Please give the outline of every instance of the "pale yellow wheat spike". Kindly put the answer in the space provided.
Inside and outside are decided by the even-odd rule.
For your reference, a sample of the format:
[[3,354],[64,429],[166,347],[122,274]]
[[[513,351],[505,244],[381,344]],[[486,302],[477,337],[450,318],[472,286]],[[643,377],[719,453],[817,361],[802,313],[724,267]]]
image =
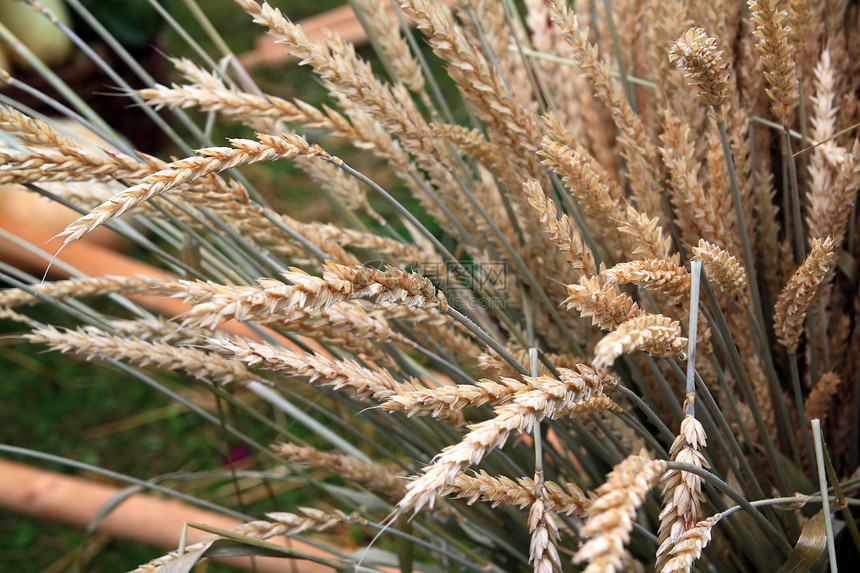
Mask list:
[[612,384],[612,379],[602,372],[581,364],[577,370],[561,370],[561,380],[545,377],[525,377],[527,388],[515,393],[510,402],[494,408],[494,417],[486,421],[470,425],[469,432],[460,443],[448,446],[442,450],[431,465],[424,469],[422,474],[408,485],[408,494],[397,504],[396,513],[401,514],[413,509],[419,511],[425,507],[432,508],[441,491],[464,469],[479,462],[492,450],[503,447],[510,435],[531,432],[535,424],[548,417],[552,418],[565,414],[575,415],[595,411],[599,406],[591,406],[588,401],[602,395],[603,384]]
[[524,183],[523,188],[533,209],[539,218],[547,234],[577,274],[594,274],[596,269],[593,257],[576,228],[572,226],[566,214],[558,215],[554,201],[546,195],[538,180],[529,180]]
[[664,115],[664,130],[660,137],[663,144],[660,151],[670,177],[669,182],[670,197],[674,207],[675,222],[681,233],[681,239],[691,245],[702,238],[713,241],[719,236],[716,226],[720,224],[708,209],[709,205],[703,186],[698,177],[699,162],[696,157],[695,142],[690,138],[690,127],[668,108]]
[[198,379],[209,379],[223,383],[235,382],[241,384],[252,382],[265,382],[262,378],[250,373],[244,364],[226,359],[219,355],[189,347],[180,347],[162,342],[149,342],[133,338],[129,339],[112,335],[95,327],[91,327],[60,331],[52,326],[35,330],[23,337],[33,343],[43,343],[64,353],[71,353],[88,359],[125,360],[142,367],[155,366],[164,370],[181,370]]
[[799,98],[797,77],[792,45],[789,41],[790,28],[786,21],[788,13],[779,9],[779,0],[748,0],[748,6],[755,29],[753,33],[757,39],[757,46],[761,53],[765,78],[769,86],[767,93],[772,101],[772,109],[779,122],[787,129],[791,125],[793,111]]
[[37,294],[33,294],[27,290],[19,288],[8,288],[0,290],[0,306],[12,308],[23,305],[31,305],[36,304],[41,300],[37,297],[40,294],[60,300],[72,297],[82,297],[103,295],[115,293],[124,294],[132,294],[146,291],[151,287],[152,281],[148,280],[123,277],[98,277],[94,278],[83,278],[41,283],[31,286]]
[[[362,520],[337,510],[329,513],[314,508],[300,508],[302,515],[283,512],[274,512],[265,514],[270,521],[254,521],[242,524],[231,529],[234,534],[261,540],[284,535],[295,535],[309,531],[324,531],[340,525]],[[154,573],[176,561],[181,557],[208,549],[213,541],[220,538],[214,535],[203,542],[187,546],[181,551],[175,551],[142,565],[129,573]]]
[[[702,478],[695,474],[678,470],[668,470],[662,478],[663,488],[663,505],[660,518],[656,568],[661,570],[674,551],[683,534],[693,528],[701,517],[701,505],[704,500],[702,489]],[[682,420],[680,431],[669,452],[673,461],[685,463],[702,468],[710,468],[702,452],[706,445],[706,436],[703,426],[694,416],[688,415]]]
[[841,167],[846,160],[846,150],[834,141],[826,141],[835,133],[839,110],[835,100],[835,78],[829,50],[824,49],[815,70],[815,94],[809,98],[812,105],[810,136],[815,140],[823,143],[813,149],[809,163],[809,187],[806,197],[808,208],[807,224],[810,236],[830,236],[837,237],[836,229],[840,222],[836,211],[841,191],[839,178]]
[[242,339],[211,338],[206,341],[207,347],[226,356],[232,360],[242,361],[251,367],[258,367],[295,376],[306,377],[311,384],[339,390],[344,389],[347,394],[360,400],[382,401],[393,395],[414,388],[414,382],[401,383],[395,380],[387,370],[374,371],[347,360],[337,360],[320,355],[291,350],[264,343],[257,343]]
[[[500,358],[497,354],[485,351],[478,354],[476,362],[478,367],[488,375],[512,377],[517,375],[512,366]],[[570,369],[583,362],[580,358],[566,354],[544,353],[545,358],[551,362],[555,368],[566,368]],[[505,347],[507,351],[513,355],[518,362],[525,365],[529,360],[529,351],[509,343]],[[541,361],[539,367],[539,376],[550,375],[552,371]]]
[[567,285],[568,297],[564,302],[568,309],[576,308],[583,317],[590,317],[593,324],[604,330],[613,330],[626,321],[642,315],[642,311],[636,302],[628,295],[622,292],[613,284],[602,284],[598,276],[582,277],[579,283]]
[[836,372],[830,371],[823,374],[814,386],[806,399],[804,408],[807,420],[808,421],[816,418],[820,419],[822,424],[826,421],[829,415],[833,397],[840,389],[841,378]]
[[685,356],[684,350],[687,344],[687,339],[681,336],[680,323],[662,315],[654,315],[647,314],[626,320],[616,329],[602,338],[594,348],[594,357],[591,363],[598,368],[605,368],[611,366],[617,358],[624,354],[640,351],[644,351],[654,356]]
[[836,254],[832,238],[813,240],[813,249],[782,290],[774,308],[774,328],[777,340],[791,352],[795,352],[804,329],[807,310],[824,279],[835,263]]
[[544,500],[538,496],[530,508],[528,523],[531,534],[530,555],[529,559],[533,566],[534,573],[562,573],[561,561],[558,551],[558,545],[560,537],[555,516],[546,509]]
[[[466,499],[466,504],[471,505],[480,500],[496,507],[503,504],[517,507],[521,509],[532,505],[538,496],[535,490],[535,480],[528,477],[521,477],[515,480],[504,476],[493,477],[485,471],[479,470],[474,475],[458,474],[444,491],[444,495],[451,495],[456,499],[461,498]],[[552,481],[544,481],[541,495],[545,504],[545,510],[582,517],[591,501],[578,486],[569,482],[562,485]]]
[[746,272],[734,256],[717,246],[701,239],[696,247],[692,247],[693,260],[703,261],[703,266],[709,280],[713,281],[721,291],[742,301],[746,301],[746,295],[748,287]]
[[663,221],[664,214],[660,197],[660,185],[661,175],[659,171],[658,150],[653,141],[649,138],[641,119],[633,110],[623,93],[620,83],[611,76],[610,67],[608,63],[600,59],[597,46],[589,42],[587,32],[578,25],[577,17],[568,9],[563,0],[552,0],[552,20],[561,30],[565,38],[573,49],[571,57],[593,83],[595,90],[595,96],[605,103],[619,129],[619,139],[622,155],[627,160],[630,171],[630,186],[645,212]]
[[154,165],[160,163],[153,159],[149,164],[140,162],[122,153],[105,149],[94,151],[78,145],[65,147],[38,145],[27,145],[22,149],[0,148],[0,183],[16,183],[20,184],[53,181],[113,181],[119,179],[136,179],[152,174],[155,170]]
[[541,139],[538,153],[542,159],[542,163],[560,176],[568,190],[576,197],[585,215],[602,231],[608,234],[613,233],[617,227],[617,221],[625,219],[622,207],[624,199],[623,193],[614,181],[606,176],[602,169],[593,158],[587,155],[583,149],[575,149],[547,137]]
[[274,453],[287,459],[292,462],[314,470],[323,471],[330,474],[339,476],[347,482],[363,485],[372,491],[382,494],[391,499],[399,499],[405,492],[404,471],[387,467],[375,462],[368,462],[350,455],[327,452],[323,452],[312,447],[303,447],[295,444],[282,442],[273,444],[270,448]]
[[691,278],[685,268],[671,261],[660,259],[647,259],[620,263],[600,273],[600,279],[603,284],[632,284],[644,287],[649,290],[660,292],[679,302],[689,297]]
[[677,63],[678,67],[684,69],[690,84],[699,90],[698,98],[701,103],[717,108],[721,114],[721,106],[726,100],[729,85],[728,64],[722,60],[722,51],[718,49],[717,39],[708,36],[704,28],[696,27],[689,29],[679,38],[675,42],[669,51],[669,60]]
[[606,482],[597,489],[598,496],[588,508],[586,522],[580,530],[581,535],[588,538],[574,556],[575,563],[589,563],[583,573],[613,573],[621,570],[624,557],[624,547],[629,540],[637,509],[643,502],[650,489],[656,484],[666,467],[666,462],[662,460],[652,460],[646,451],[641,452],[627,457],[608,474]]
[[178,187],[192,182],[206,175],[253,163],[283,159],[291,159],[301,156],[309,158],[317,157],[327,160],[334,159],[317,145],[309,144],[305,139],[298,136],[286,135],[274,136],[260,134],[257,141],[233,138],[230,148],[222,147],[206,148],[198,150],[201,155],[180,160],[167,164],[160,170],[146,177],[139,183],[123,191],[66,227],[59,235],[65,237],[64,244],[80,239],[84,235],[142,203]]
[[391,396],[388,400],[381,405],[382,409],[389,411],[404,410],[408,416],[421,415],[428,415],[436,417],[447,411],[457,412],[467,407],[476,407],[484,405],[499,405],[510,401],[517,392],[526,389],[526,385],[510,378],[501,378],[500,382],[486,379],[480,381],[475,385],[442,386],[434,388],[421,388]]
[[723,515],[718,513],[704,520],[700,521],[693,527],[684,532],[670,550],[663,566],[659,569],[660,573],[686,573],[690,571],[694,562],[701,557],[702,552],[710,542],[713,528]]
[[53,147],[73,147],[79,144],[75,140],[61,133],[47,122],[27,115],[7,105],[0,105],[0,130],[15,134],[18,139],[29,144]]

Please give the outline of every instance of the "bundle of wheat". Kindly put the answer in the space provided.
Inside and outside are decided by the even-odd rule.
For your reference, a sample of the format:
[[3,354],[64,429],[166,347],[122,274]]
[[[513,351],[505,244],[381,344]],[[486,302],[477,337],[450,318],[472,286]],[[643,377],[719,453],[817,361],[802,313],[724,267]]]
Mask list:
[[[689,571],[697,560],[711,571],[775,571],[789,561],[795,569],[811,567],[826,550],[833,571],[860,547],[854,515],[860,403],[857,207],[860,149],[855,140],[860,63],[857,5],[844,1],[748,2],[627,1],[457,0],[452,6],[427,0],[351,1],[378,53],[383,76],[336,35],[315,41],[276,7],[250,0],[235,3],[327,88],[330,102],[318,105],[262,93],[231,53],[218,64],[201,52],[198,60],[174,59],[180,81],[127,93],[152,109],[171,108],[189,134],[208,137],[181,109],[206,111],[241,133],[256,133],[165,161],[137,152],[94,118],[81,117],[102,140],[94,147],[59,132],[51,121],[3,106],[0,179],[85,208],[60,234],[66,245],[107,224],[148,246],[180,280],[93,277],[10,288],[0,294],[1,313],[29,328],[24,339],[88,359],[183,372],[271,433],[271,450],[230,425],[230,433],[255,449],[260,470],[283,466],[291,476],[330,475],[344,483],[309,479],[318,508],[269,515],[229,534],[252,554],[276,554],[266,537],[354,525],[380,551],[346,554],[331,536],[321,564],[339,570],[375,571],[399,561],[400,570],[585,571]],[[246,165],[291,161],[319,185],[337,221],[319,224],[271,207],[245,177]],[[182,315],[153,318],[123,297],[139,293],[180,298],[192,306]],[[40,300],[68,310],[77,324],[70,329],[39,323],[18,308]],[[153,560],[137,571],[155,571],[180,558],[192,564],[218,547],[206,543]],[[370,171],[333,153],[336,137],[383,164]],[[124,302],[121,316],[103,313],[74,299],[108,294]],[[271,411],[281,409],[307,428],[303,438],[287,435]],[[443,94],[431,72],[440,62],[458,89]],[[228,319],[253,328],[233,335],[219,327]],[[156,235],[151,242],[128,225],[139,220]],[[198,253],[193,262],[176,253],[191,242]]]

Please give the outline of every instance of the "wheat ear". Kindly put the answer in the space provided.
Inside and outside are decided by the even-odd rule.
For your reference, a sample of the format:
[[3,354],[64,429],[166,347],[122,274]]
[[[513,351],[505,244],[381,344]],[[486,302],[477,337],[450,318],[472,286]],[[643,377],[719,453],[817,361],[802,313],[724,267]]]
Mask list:
[[200,156],[183,159],[167,164],[160,170],[146,177],[139,183],[116,195],[66,227],[59,235],[65,237],[64,244],[77,240],[86,234],[142,203],[178,187],[192,182],[206,175],[223,171],[242,165],[281,159],[293,159],[300,156],[305,158],[318,157],[328,160],[334,159],[317,145],[309,144],[304,138],[294,135],[271,135],[259,134],[257,141],[242,139],[230,139],[231,147],[214,147],[197,150]]
[[583,536],[589,538],[575,554],[574,559],[576,563],[588,562],[588,566],[584,569],[584,573],[612,573],[621,570],[624,551],[624,547],[629,540],[637,509],[643,502],[648,492],[658,481],[666,466],[666,462],[662,460],[652,460],[646,451],[641,452],[627,457],[607,475],[606,482],[597,489],[598,498],[588,507],[586,522],[579,532]]
[[836,257],[833,240],[829,237],[823,240],[815,239],[810,253],[782,290],[774,308],[774,329],[778,340],[791,353],[795,352],[804,329],[806,313],[822,282],[835,263]]
[[685,356],[684,348],[687,344],[687,339],[681,336],[680,323],[668,317],[660,315],[645,314],[628,320],[619,325],[617,329],[603,337],[595,346],[592,364],[598,368],[606,368],[612,365],[617,358],[623,354],[638,351],[645,351],[654,356]]
[[[338,510],[328,513],[312,508],[300,508],[302,515],[284,512],[275,512],[265,514],[272,521],[254,521],[239,525],[231,529],[233,533],[261,540],[282,535],[296,535],[308,531],[323,531],[339,525],[361,520],[353,516],[348,515]],[[183,555],[194,552],[206,550],[218,536],[212,536],[206,541],[185,547],[182,552],[175,551],[142,565],[129,573],[154,573],[173,562]]]
[[[661,570],[680,542],[683,534],[694,527],[701,515],[701,504],[704,499],[702,491],[702,478],[695,474],[678,470],[669,470],[662,476],[664,505],[660,515],[660,522],[657,555],[657,569]],[[670,455],[674,461],[686,463],[702,468],[709,468],[702,452],[706,445],[706,434],[702,425],[694,416],[689,414],[682,419],[680,431],[670,450]]]
[[698,522],[695,526],[684,532],[678,540],[672,547],[663,566],[659,569],[660,573],[673,573],[677,572],[688,573],[691,569],[693,563],[701,556],[702,552],[711,540],[712,530],[723,514],[716,514],[706,519]]

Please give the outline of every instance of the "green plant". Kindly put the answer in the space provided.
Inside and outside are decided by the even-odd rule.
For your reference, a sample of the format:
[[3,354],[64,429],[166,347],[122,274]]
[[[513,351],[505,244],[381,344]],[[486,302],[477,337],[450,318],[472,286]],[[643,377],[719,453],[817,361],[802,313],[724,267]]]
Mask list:
[[[456,119],[423,59],[384,14],[385,1],[355,0],[388,81],[336,36],[316,42],[268,3],[236,2],[324,84],[336,108],[262,94],[234,58],[173,61],[184,82],[128,93],[155,108],[193,108],[242,124],[256,133],[168,162],[135,152],[92,117],[86,119],[110,150],[87,147],[42,121],[6,107],[0,125],[19,145],[3,149],[2,179],[74,203],[87,211],[62,232],[66,245],[107,224],[138,238],[180,279],[82,278],[8,289],[0,295],[2,314],[29,327],[24,339],[83,357],[186,373],[216,397],[217,416],[197,410],[232,437],[251,446],[261,469],[282,468],[314,489],[315,509],[273,514],[186,550],[186,566],[233,540],[251,554],[291,553],[264,542],[269,536],[358,525],[404,570],[633,570],[688,571],[698,559],[714,570],[776,571],[783,565],[810,569],[826,549],[831,570],[851,562],[860,540],[852,509],[856,487],[860,318],[856,300],[858,149],[855,145],[857,43],[847,34],[859,11],[845,2],[793,2],[786,13],[772,0],[694,5],[683,2],[576,2],[575,13],[561,1],[527,0],[522,14],[511,1],[460,1],[455,14],[437,2],[406,0],[396,14],[419,29],[456,84],[464,115]],[[320,186],[339,222],[311,223],[272,209],[236,168],[272,161],[292,161]],[[385,563],[376,553],[344,554],[331,545],[326,556],[297,555],[339,570],[376,570]],[[43,298],[73,314],[78,329],[55,328],[12,310]],[[120,296],[142,294],[182,298],[191,308],[178,317],[152,317]],[[387,166],[373,177],[329,151],[329,136],[343,139]],[[420,202],[420,216],[373,180],[392,174]],[[117,297],[128,313],[114,317],[73,301],[98,295]],[[281,409],[305,428],[293,433],[274,423],[270,408]],[[158,238],[151,243],[118,217],[128,211]],[[248,437],[239,421],[264,426],[272,446]],[[175,117],[194,138],[208,135],[181,112]],[[337,482],[305,479],[301,468],[330,474]],[[233,318],[249,326],[239,334],[218,329]],[[140,568],[152,571],[179,558],[173,553]],[[166,393],[176,385],[146,378]]]

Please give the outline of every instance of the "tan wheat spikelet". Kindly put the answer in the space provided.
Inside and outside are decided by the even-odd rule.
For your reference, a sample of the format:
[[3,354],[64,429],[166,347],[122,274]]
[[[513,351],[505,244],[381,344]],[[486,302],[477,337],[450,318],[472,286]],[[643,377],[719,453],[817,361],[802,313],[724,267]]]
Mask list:
[[786,130],[791,124],[792,111],[798,100],[798,83],[793,56],[793,49],[788,37],[790,30],[784,22],[789,13],[778,9],[778,0],[747,0],[751,18],[756,27],[753,33],[757,39],[757,47],[761,51],[765,78],[770,86],[766,91],[773,103],[773,112]]
[[829,237],[825,239],[814,239],[812,249],[805,260],[791,278],[783,289],[774,308],[774,328],[778,341],[791,352],[795,352],[804,329],[804,324],[807,310],[824,279],[835,263],[836,257],[833,240]]
[[693,527],[684,532],[670,550],[664,565],[659,569],[660,573],[689,572],[694,562],[700,557],[702,552],[711,540],[712,529],[723,516],[718,513],[704,520],[700,521]]
[[435,388],[421,388],[392,396],[381,405],[382,409],[389,411],[404,410],[408,416],[421,415],[439,416],[443,411],[457,412],[467,407],[476,407],[484,405],[499,405],[509,401],[517,392],[527,388],[525,384],[511,378],[501,378],[500,382],[485,379],[480,381],[475,385],[442,386]]
[[592,254],[577,231],[571,225],[568,217],[564,213],[559,219],[554,201],[545,195],[539,181],[531,179],[522,185],[532,207],[543,225],[546,232],[576,272],[584,274],[595,274],[596,268]]
[[528,522],[531,535],[529,562],[533,563],[534,573],[561,573],[562,569],[561,562],[558,551],[558,544],[560,537],[556,520],[552,512],[548,511],[542,498],[538,496],[532,505],[529,514]]
[[[673,553],[673,549],[680,541],[683,534],[693,528],[701,515],[701,504],[705,498],[702,492],[702,478],[695,474],[678,470],[669,470],[662,476],[664,505],[660,514],[660,522],[657,555],[657,569],[661,570]],[[669,452],[673,460],[704,468],[709,467],[702,453],[706,445],[706,436],[703,426],[694,416],[688,415],[682,420],[680,431]]]
[[841,381],[841,378],[836,372],[830,371],[823,374],[814,386],[806,399],[804,409],[807,421],[818,418],[822,424],[827,420],[832,402],[832,397],[838,392]]
[[662,460],[652,460],[646,451],[641,452],[627,457],[608,474],[606,482],[597,489],[598,496],[588,508],[586,522],[579,532],[583,536],[589,538],[575,554],[574,559],[576,563],[589,562],[584,573],[612,573],[621,570],[624,548],[629,539],[637,509],[642,503],[649,490],[657,483],[666,466],[666,462]]
[[685,356],[684,348],[687,344],[687,339],[681,336],[680,323],[662,315],[645,314],[625,321],[616,329],[605,336],[598,342],[594,349],[594,357],[591,363],[598,368],[605,368],[611,366],[617,358],[623,354],[641,350],[655,356]]
[[[479,500],[489,503],[494,507],[503,504],[514,506],[522,509],[533,504],[538,497],[535,488],[535,480],[528,477],[521,477],[516,480],[503,476],[493,477],[481,469],[471,476],[464,473],[458,474],[444,490],[443,495],[451,495],[455,498],[465,498],[467,504],[471,505]],[[582,517],[591,502],[578,486],[569,482],[563,485],[550,481],[544,481],[541,495],[544,501],[544,510]]]
[[620,206],[623,202],[623,194],[615,182],[608,178],[593,158],[585,154],[584,150],[575,149],[545,136],[540,141],[538,154],[542,159],[542,163],[557,173],[571,192],[579,201],[584,213],[605,231],[610,234],[617,228],[617,221],[625,219],[624,213]]
[[742,301],[746,301],[746,294],[748,287],[746,272],[734,256],[719,247],[700,238],[698,245],[692,248],[693,259],[702,261],[704,269],[709,280],[713,281],[721,291]]
[[[94,278],[83,278],[41,283],[32,287],[34,291],[38,294],[59,299],[65,299],[71,297],[82,297],[103,295],[115,293],[124,294],[132,294],[147,291],[151,286],[151,281],[124,277],[98,277]],[[39,302],[39,297],[24,289],[18,288],[7,288],[0,291],[0,307],[7,307],[12,308],[23,305],[33,305]]]
[[718,48],[716,39],[707,35],[704,28],[696,27],[689,29],[674,43],[669,52],[669,62],[677,62],[677,66],[685,70],[691,85],[699,89],[698,100],[704,104],[718,108],[726,101],[729,83],[728,64],[723,61],[722,52]]
[[76,181],[113,181],[119,179],[137,179],[151,174],[156,170],[154,166],[141,163],[124,154],[104,149],[99,153],[79,146],[69,147],[27,145],[22,150],[14,149],[0,149],[0,184],[12,183],[21,184],[29,183],[55,181],[71,182]]
[[413,382],[401,383],[395,380],[387,370],[376,372],[347,360],[337,360],[320,355],[280,348],[268,344],[252,342],[244,339],[209,338],[206,343],[209,348],[228,357],[245,363],[249,366],[305,377],[313,384],[338,390],[345,389],[348,394],[360,400],[382,401],[393,395],[413,389]]
[[88,359],[127,360],[142,367],[153,366],[166,370],[180,370],[200,379],[209,379],[223,383],[235,382],[241,384],[252,382],[268,383],[258,376],[251,374],[245,365],[225,358],[219,355],[188,347],[178,347],[162,342],[150,342],[133,338],[129,339],[115,336],[92,326],[75,330],[61,331],[48,325],[23,336],[32,343],[43,343],[64,353],[73,353]]
[[269,448],[276,454],[284,457],[292,462],[315,470],[319,470],[342,477],[345,481],[363,485],[372,491],[385,495],[388,499],[399,499],[405,492],[405,483],[402,471],[389,468],[377,463],[365,461],[349,455],[324,452],[312,447],[305,447],[283,442],[274,444]]
[[[308,531],[323,531],[339,525],[362,520],[353,516],[348,515],[338,510],[328,513],[312,508],[300,508],[302,515],[284,512],[276,512],[265,514],[272,521],[255,521],[242,524],[230,530],[236,534],[262,540],[281,535],[295,535]],[[185,547],[182,552],[175,551],[154,560],[137,568],[129,573],[153,573],[173,562],[183,555],[207,549],[218,536],[213,536],[203,542]]]
[[660,292],[679,302],[683,299],[689,297],[691,279],[685,268],[671,261],[663,259],[649,259],[619,263],[600,273],[600,279],[605,284],[632,284],[644,287],[649,290]]
[[626,321],[642,315],[642,311],[634,300],[611,283],[601,284],[599,276],[581,277],[579,284],[567,284],[568,298],[562,303],[567,305],[567,309],[576,308],[583,317],[591,317],[593,324],[604,330],[613,330]]

